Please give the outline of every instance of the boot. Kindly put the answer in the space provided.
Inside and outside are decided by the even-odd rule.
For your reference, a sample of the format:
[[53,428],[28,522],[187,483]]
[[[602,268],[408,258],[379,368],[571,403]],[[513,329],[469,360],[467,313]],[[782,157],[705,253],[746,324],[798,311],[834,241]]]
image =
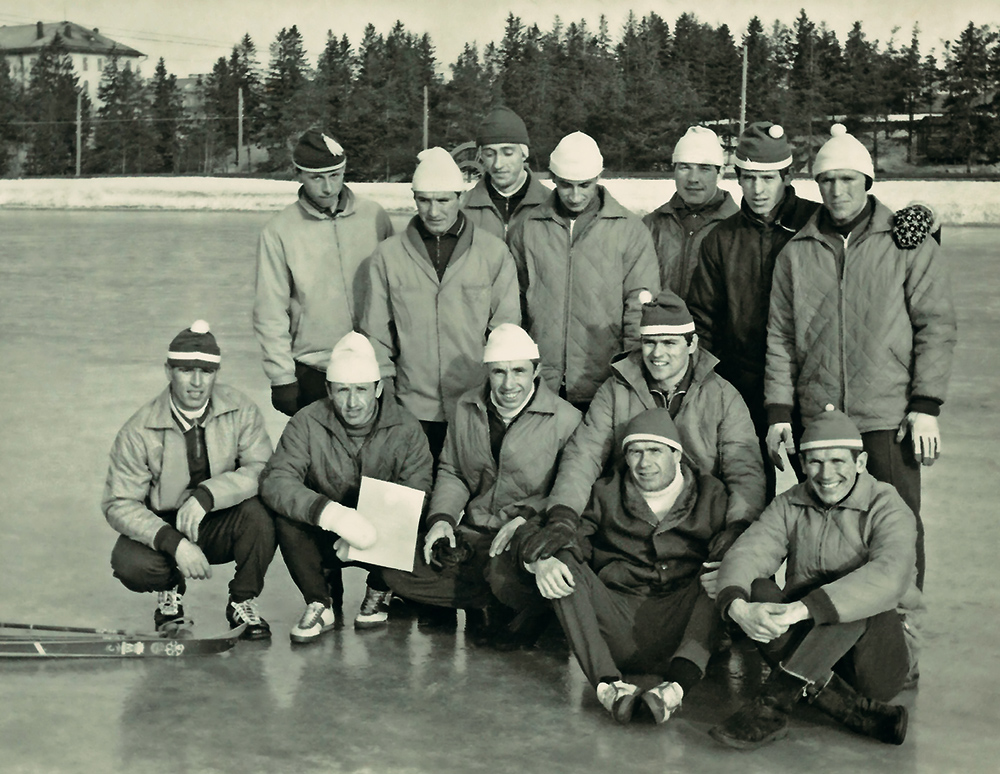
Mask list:
[[756,698],[709,732],[713,739],[731,748],[748,751],[756,749],[786,736],[789,714],[796,701],[802,696],[807,685],[805,681],[776,667]]
[[812,704],[856,733],[873,738],[885,743],[899,745],[903,743],[907,731],[908,713],[906,707],[899,705],[892,705],[862,696],[851,686],[835,673],[825,687],[809,700]]

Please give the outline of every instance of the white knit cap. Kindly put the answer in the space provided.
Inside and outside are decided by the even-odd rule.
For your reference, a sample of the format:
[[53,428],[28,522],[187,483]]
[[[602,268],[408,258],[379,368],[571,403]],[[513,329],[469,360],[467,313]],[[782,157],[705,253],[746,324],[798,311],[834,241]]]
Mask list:
[[565,136],[552,151],[549,161],[549,170],[555,176],[570,182],[581,182],[598,178],[603,173],[603,157],[595,140],[586,134],[578,131]]
[[348,384],[378,382],[381,376],[374,350],[369,340],[362,334],[353,331],[346,334],[333,348],[326,371],[326,381]]
[[844,169],[856,171],[874,180],[874,169],[871,156],[862,143],[849,133],[844,125],[839,123],[833,125],[830,130],[831,138],[819,150],[813,164],[813,171],[814,179],[824,172],[840,169]]
[[490,334],[484,350],[483,363],[506,361],[534,360],[539,358],[538,346],[526,331],[519,326],[511,323],[503,323],[495,328]]
[[721,167],[725,164],[723,149],[716,133],[711,129],[700,126],[691,126],[678,141],[674,148],[672,158],[672,163],[707,164]]
[[411,187],[414,192],[464,192],[468,186],[460,169],[449,152],[442,147],[433,147],[422,151],[417,155],[418,163],[414,173]]

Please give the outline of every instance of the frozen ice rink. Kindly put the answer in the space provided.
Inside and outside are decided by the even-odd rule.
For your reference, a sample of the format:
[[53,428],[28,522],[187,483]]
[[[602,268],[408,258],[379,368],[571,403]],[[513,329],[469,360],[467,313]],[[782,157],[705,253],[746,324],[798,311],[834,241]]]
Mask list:
[[[598,705],[572,658],[555,646],[505,655],[466,644],[460,615],[457,634],[418,632],[414,619],[396,619],[382,632],[335,631],[316,645],[292,648],[287,635],[303,607],[278,554],[271,568],[260,606],[276,635],[270,644],[242,643],[223,656],[135,661],[0,661],[0,772],[234,772],[529,772],[928,772],[997,772],[1000,768],[998,533],[1000,362],[1000,228],[946,228],[944,238],[960,321],[960,340],[950,394],[942,415],[943,459],[926,473],[924,487],[928,564],[924,647],[919,688],[899,696],[911,710],[909,735],[903,747],[888,747],[847,733],[808,709],[795,719],[789,738],[753,754],[719,748],[705,732],[742,701],[742,686],[754,677],[754,661],[739,650],[719,660],[669,724],[617,726]],[[263,409],[275,442],[285,419],[272,409],[251,324],[255,238],[268,213],[0,211],[0,620],[149,630],[155,598],[128,593],[110,574],[109,557],[115,535],[98,510],[109,448],[117,431],[134,410],[165,387],[162,365],[171,336],[198,317],[209,319],[224,351],[220,380],[246,391]],[[212,580],[192,584],[185,601],[201,635],[221,632],[230,567],[217,567]],[[360,571],[349,569],[346,614],[352,619],[363,592]]]

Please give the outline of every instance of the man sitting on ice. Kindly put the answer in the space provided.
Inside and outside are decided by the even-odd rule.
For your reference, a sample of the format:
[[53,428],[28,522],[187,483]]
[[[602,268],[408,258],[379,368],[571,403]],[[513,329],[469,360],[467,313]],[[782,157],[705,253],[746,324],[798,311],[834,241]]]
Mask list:
[[[364,335],[350,331],[334,346],[326,371],[327,398],[303,408],[288,421],[275,452],[261,476],[261,497],[276,513],[278,543],[291,576],[306,601],[306,609],[289,636],[294,643],[310,642],[334,627],[343,599],[342,571],[348,545],[364,549],[374,545],[378,537],[373,526],[355,511],[362,476],[426,491],[431,489],[432,461],[427,441],[418,420],[383,392],[381,376],[372,345]],[[378,569],[369,571],[366,593],[355,622],[357,629],[385,625],[391,592]]]
[[121,534],[110,557],[114,574],[130,591],[159,593],[154,619],[157,630],[176,632],[188,626],[181,602],[187,581],[211,577],[211,565],[236,561],[236,572],[230,584],[226,616],[233,628],[245,624],[243,639],[269,639],[270,628],[254,607],[275,549],[274,520],[256,496],[260,474],[272,450],[258,407],[239,391],[215,382],[221,362],[220,350],[207,322],[200,320],[178,334],[170,344],[165,369],[169,387],[133,415],[119,432],[113,448],[101,507],[109,524]]

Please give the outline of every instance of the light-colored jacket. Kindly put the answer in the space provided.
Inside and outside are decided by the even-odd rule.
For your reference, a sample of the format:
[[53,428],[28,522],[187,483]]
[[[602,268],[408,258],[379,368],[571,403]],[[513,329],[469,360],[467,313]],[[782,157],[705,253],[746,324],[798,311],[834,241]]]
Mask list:
[[816,213],[779,255],[775,266],[769,313],[765,375],[765,400],[772,421],[787,421],[775,407],[789,408],[797,403],[805,421],[822,412],[828,402],[851,416],[861,433],[898,427],[908,410],[922,410],[919,403],[928,403],[933,414],[945,400],[957,335],[956,319],[948,277],[936,240],[928,239],[915,249],[897,249],[891,235],[892,212],[873,197],[874,209],[868,225],[845,240],[821,233]]
[[333,346],[347,333],[355,329],[366,290],[368,276],[362,265],[380,242],[393,234],[391,221],[381,206],[374,202],[357,197],[346,187],[346,207],[334,217],[316,210],[300,195],[299,200],[276,215],[265,225],[258,242],[255,298],[253,313],[254,329],[263,353],[263,367],[272,385],[295,383],[295,361],[323,370],[326,366]]
[[523,505],[540,511],[551,486],[562,449],[581,420],[581,413],[567,402],[557,397],[539,380],[533,398],[522,414],[508,427],[500,449],[499,462],[494,459],[491,449],[488,409],[488,387],[469,391],[458,402],[455,418],[449,425],[431,500],[430,515],[445,513],[455,522],[488,529],[499,529],[508,519],[500,510],[512,505]]
[[530,180],[527,191],[507,223],[504,222],[491,197],[487,188],[487,179],[485,174],[467,195],[463,212],[476,226],[489,232],[506,241],[510,228],[517,219],[523,217],[533,208],[545,203],[551,194],[550,189],[540,182],[537,177],[529,172]]
[[501,323],[520,323],[515,268],[508,249],[500,239],[467,221],[442,279],[438,276],[412,220],[405,232],[380,244],[369,262],[370,292],[361,320],[361,329],[372,341],[383,377],[395,376],[395,397],[421,421],[448,421],[459,397],[466,391],[482,384],[486,375],[482,360],[487,333]]
[[[762,457],[747,407],[736,389],[713,371],[718,360],[709,353],[698,350],[693,357],[691,383],[674,420],[686,458],[699,473],[709,474],[722,481],[728,493],[726,523],[755,520],[764,507],[765,489]],[[583,421],[567,445],[549,501],[550,505],[563,504],[580,513],[590,497],[592,486],[599,476],[611,474],[623,461],[621,447],[627,422],[641,412],[659,406],[646,380],[641,351],[637,350],[612,362],[612,375],[597,392]]]
[[610,372],[608,364],[613,356],[638,345],[641,304],[637,297],[645,289],[655,296],[659,289],[659,274],[651,236],[637,215],[623,207],[601,185],[598,192],[602,202],[595,217],[574,228],[555,211],[556,192],[551,194],[546,204],[533,209],[511,227],[508,237],[517,267],[526,329],[539,346],[543,378],[557,395],[564,384],[566,398],[573,402],[589,401]]
[[[108,522],[116,531],[152,548],[157,533],[169,524],[156,513],[177,510],[191,495],[186,440],[172,415],[168,389],[136,412],[119,431],[110,453],[110,463],[102,500],[102,509]],[[205,442],[211,478],[199,484],[211,493],[216,510],[234,506],[257,494],[259,476],[271,453],[271,445],[259,408],[242,393],[226,385],[215,384],[210,406],[204,422]]]
[[808,483],[798,484],[777,497],[729,549],[719,570],[717,604],[724,613],[735,598],[749,599],[753,580],[772,576],[787,557],[785,593],[792,599],[802,598],[818,624],[858,621],[895,608],[904,618],[907,639],[913,659],[919,640],[919,618],[924,606],[916,582],[916,519],[892,485],[878,482],[866,470],[860,474],[851,493],[837,505],[825,506],[814,496]]

